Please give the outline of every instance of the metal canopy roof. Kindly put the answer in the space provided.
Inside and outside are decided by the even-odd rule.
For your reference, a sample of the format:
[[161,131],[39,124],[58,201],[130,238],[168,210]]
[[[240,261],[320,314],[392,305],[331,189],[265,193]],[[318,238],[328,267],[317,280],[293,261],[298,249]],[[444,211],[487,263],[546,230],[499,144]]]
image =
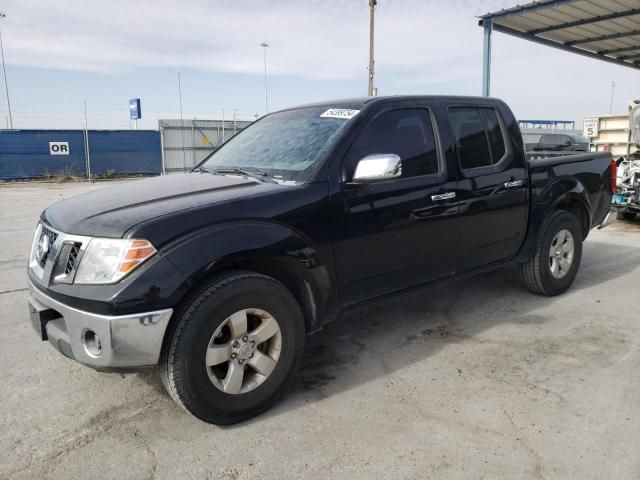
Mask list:
[[485,32],[491,29],[556,48],[631,68],[640,69],[640,0],[540,0],[531,3],[480,16],[479,24],[485,27]]

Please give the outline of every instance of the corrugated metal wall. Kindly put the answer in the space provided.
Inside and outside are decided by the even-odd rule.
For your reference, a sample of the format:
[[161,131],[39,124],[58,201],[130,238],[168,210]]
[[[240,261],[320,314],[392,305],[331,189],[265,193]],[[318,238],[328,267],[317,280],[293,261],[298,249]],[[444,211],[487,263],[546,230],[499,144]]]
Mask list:
[[[0,130],[0,179],[34,178],[60,174],[66,172],[79,176],[86,176],[86,156],[83,130]],[[146,130],[121,130],[111,131],[89,130],[88,135],[90,168],[92,175],[104,175],[110,172],[117,175],[130,174],[160,174],[162,166],[160,135],[158,131]],[[69,142],[69,155],[51,155],[48,142]]]
[[164,167],[166,173],[188,171],[199,163],[208,155],[239,131],[251,123],[247,121],[197,120],[159,120],[159,127],[162,138]]

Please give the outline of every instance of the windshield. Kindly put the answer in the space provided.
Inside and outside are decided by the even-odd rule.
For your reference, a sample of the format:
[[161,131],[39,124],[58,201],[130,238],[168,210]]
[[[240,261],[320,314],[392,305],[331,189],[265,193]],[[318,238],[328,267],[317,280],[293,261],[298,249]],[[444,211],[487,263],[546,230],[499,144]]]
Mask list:
[[324,106],[295,109],[271,114],[243,130],[210,156],[201,166],[208,170],[235,168],[260,171],[279,181],[305,181],[313,169],[335,143],[346,125],[359,111],[342,107],[340,109]]

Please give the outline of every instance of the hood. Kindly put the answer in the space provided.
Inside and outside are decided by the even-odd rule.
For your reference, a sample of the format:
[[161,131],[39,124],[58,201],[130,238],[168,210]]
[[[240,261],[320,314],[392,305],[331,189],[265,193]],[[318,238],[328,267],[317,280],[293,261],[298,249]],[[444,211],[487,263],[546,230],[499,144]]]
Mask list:
[[235,176],[224,176],[205,173],[190,173],[164,176],[134,181],[79,195],[52,205],[43,212],[43,220],[53,228],[69,234],[110,237],[120,237],[133,226],[156,217],[204,205],[228,201],[282,188],[287,188],[276,184],[264,183],[254,179]]

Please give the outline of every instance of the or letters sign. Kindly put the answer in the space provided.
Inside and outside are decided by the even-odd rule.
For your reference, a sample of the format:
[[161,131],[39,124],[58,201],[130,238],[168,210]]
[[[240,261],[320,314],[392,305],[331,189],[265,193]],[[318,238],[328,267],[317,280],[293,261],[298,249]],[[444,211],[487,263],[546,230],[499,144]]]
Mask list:
[[69,142],[49,142],[50,155],[70,155]]
[[139,98],[135,98],[137,99],[133,99],[129,100],[129,111],[130,119],[135,120],[141,119],[141,102]]
[[584,119],[584,126],[583,130],[584,136],[590,138],[598,136],[599,119],[597,118],[588,118]]

